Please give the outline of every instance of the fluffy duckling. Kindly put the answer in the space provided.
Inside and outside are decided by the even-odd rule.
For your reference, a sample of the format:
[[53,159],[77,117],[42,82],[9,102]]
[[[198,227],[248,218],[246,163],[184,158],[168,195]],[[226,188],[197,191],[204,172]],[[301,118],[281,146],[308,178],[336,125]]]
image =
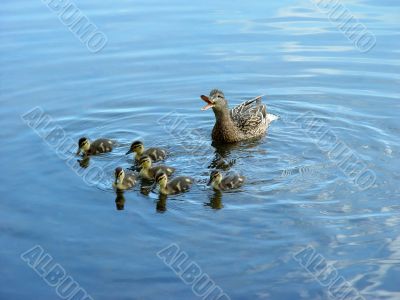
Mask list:
[[113,187],[118,190],[123,191],[121,190],[126,190],[131,188],[135,185],[136,181],[136,177],[134,174],[130,173],[125,173],[125,172],[121,167],[117,167],[115,170],[115,180],[113,184]]
[[160,165],[152,167],[152,161],[149,155],[144,155],[140,158],[139,162],[141,169],[139,175],[144,179],[150,180],[154,180],[156,175],[158,172],[162,172],[169,176],[173,174],[175,170],[175,168],[162,165]]
[[182,176],[174,178],[174,179],[169,182],[168,181],[168,177],[165,173],[161,172],[156,175],[156,184],[159,186],[160,190],[160,194],[169,195],[177,194],[182,193],[188,191],[193,183],[193,179],[189,177]]
[[136,161],[139,161],[142,155],[148,155],[151,159],[154,162],[158,161],[163,160],[165,159],[167,154],[165,150],[160,148],[149,148],[145,150],[143,143],[140,141],[134,141],[131,145],[130,150],[125,154],[127,155],[133,152],[136,153],[135,158]]
[[241,187],[245,181],[245,177],[238,174],[234,174],[223,177],[221,173],[218,171],[212,171],[210,175],[210,179],[208,183],[208,185],[210,185],[216,190],[222,191],[227,190],[235,189]]
[[82,151],[84,155],[84,156],[100,154],[100,153],[104,153],[112,151],[113,147],[113,143],[111,140],[102,138],[91,142],[85,137],[83,137],[79,139],[78,146],[78,150],[76,154],[77,155],[79,155]]

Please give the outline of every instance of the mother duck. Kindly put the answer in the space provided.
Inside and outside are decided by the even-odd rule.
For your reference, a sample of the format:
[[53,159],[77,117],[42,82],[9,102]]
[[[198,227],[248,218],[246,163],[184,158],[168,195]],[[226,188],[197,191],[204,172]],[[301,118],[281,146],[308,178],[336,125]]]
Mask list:
[[221,90],[215,89],[210,92],[209,96],[202,95],[201,99],[207,103],[201,110],[205,110],[212,108],[214,112],[216,120],[212,133],[212,137],[213,141],[221,143],[232,143],[262,137],[265,133],[268,127],[269,123],[278,118],[275,115],[267,114],[266,105],[262,103],[262,99],[261,96],[246,101],[231,109],[229,109],[227,100],[225,98],[224,94]]

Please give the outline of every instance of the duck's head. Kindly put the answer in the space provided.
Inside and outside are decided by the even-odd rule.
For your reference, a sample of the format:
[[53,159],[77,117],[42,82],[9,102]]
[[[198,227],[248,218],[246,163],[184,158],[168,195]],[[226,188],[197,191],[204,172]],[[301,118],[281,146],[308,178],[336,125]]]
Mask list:
[[138,154],[139,154],[143,153],[144,149],[144,147],[143,142],[139,141],[134,141],[131,145],[130,149],[126,154],[126,155],[131,153],[134,152]]
[[167,183],[168,179],[167,175],[163,172],[158,172],[156,175],[155,180],[156,184],[162,187],[165,187]]
[[139,166],[144,169],[147,169],[151,167],[152,163],[151,158],[149,156],[145,155],[144,155],[140,158],[139,162]]
[[78,149],[76,154],[79,155],[81,151],[85,153],[90,149],[90,141],[85,137],[83,137],[79,139],[78,144]]
[[214,89],[210,92],[210,96],[201,95],[201,99],[207,103],[202,109],[203,110],[207,110],[212,107],[214,111],[219,111],[227,107],[228,105],[227,101],[225,98],[224,93],[220,90],[216,89]]
[[123,182],[124,176],[125,178],[125,173],[123,169],[124,168],[118,167],[115,170],[115,185],[117,185]]
[[209,181],[207,185],[217,185],[221,183],[222,179],[222,174],[218,171],[212,171],[210,175],[210,177]]

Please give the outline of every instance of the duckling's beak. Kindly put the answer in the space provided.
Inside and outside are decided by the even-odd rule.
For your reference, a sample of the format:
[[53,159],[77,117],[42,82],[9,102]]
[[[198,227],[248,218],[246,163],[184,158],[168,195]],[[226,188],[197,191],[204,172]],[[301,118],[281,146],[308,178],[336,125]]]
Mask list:
[[81,151],[81,149],[79,147],[76,153],[76,155],[79,155]]
[[210,178],[207,184],[207,186],[210,186],[212,182],[212,178]]
[[125,155],[127,155],[133,152],[130,148],[129,152],[128,150]]
[[215,104],[208,96],[202,95],[201,94],[200,98],[208,104],[204,106],[201,110],[208,110],[210,108],[214,107]]

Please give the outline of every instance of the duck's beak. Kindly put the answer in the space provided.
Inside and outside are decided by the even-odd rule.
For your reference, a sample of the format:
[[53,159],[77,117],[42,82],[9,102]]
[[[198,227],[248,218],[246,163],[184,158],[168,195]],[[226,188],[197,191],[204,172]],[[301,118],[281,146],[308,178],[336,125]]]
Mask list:
[[76,155],[79,155],[81,151],[81,149],[79,147],[76,153]]
[[128,150],[125,155],[127,155],[133,152],[130,148],[129,152]]
[[201,94],[200,98],[208,104],[204,106],[201,110],[208,110],[210,108],[214,107],[215,104],[208,96],[202,95]]
[[212,182],[212,181],[211,177],[207,184],[207,186],[210,186]]

